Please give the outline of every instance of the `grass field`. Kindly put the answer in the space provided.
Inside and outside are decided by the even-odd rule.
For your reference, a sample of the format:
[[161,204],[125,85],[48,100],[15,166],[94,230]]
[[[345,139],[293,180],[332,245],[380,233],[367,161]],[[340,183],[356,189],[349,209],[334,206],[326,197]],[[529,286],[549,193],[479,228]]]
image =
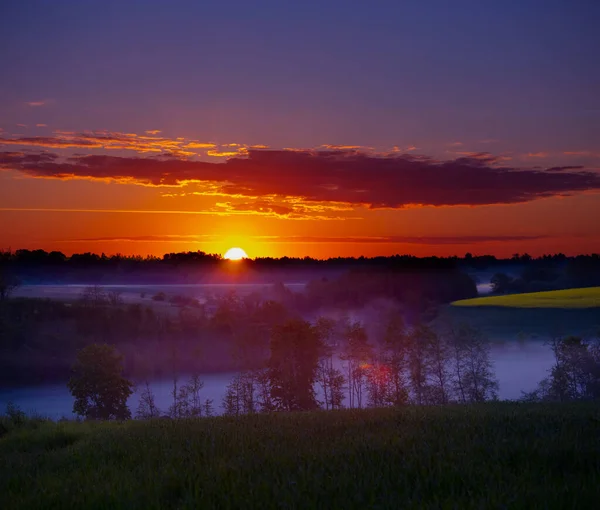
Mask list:
[[549,308],[572,309],[600,308],[600,287],[592,287],[590,288],[583,288],[530,293],[505,295],[482,297],[457,301],[453,302],[451,306],[470,307],[485,307],[532,308]]
[[0,509],[16,509],[117,508],[285,509],[490,508],[594,508],[600,495],[600,408],[593,404],[488,404],[473,407],[417,408],[282,414],[192,420],[113,423],[42,423],[36,428],[13,429],[0,438]]

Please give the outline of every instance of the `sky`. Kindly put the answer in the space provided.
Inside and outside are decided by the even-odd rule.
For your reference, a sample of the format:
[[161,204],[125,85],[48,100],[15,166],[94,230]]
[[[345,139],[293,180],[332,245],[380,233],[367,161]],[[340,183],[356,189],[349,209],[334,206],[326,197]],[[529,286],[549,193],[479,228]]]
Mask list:
[[24,0],[0,3],[0,249],[35,249],[152,255],[191,250],[221,253],[240,245],[251,256],[367,256],[401,254],[425,255],[583,253],[600,252],[600,69],[598,65],[600,4],[597,0],[447,0],[311,1],[72,1],[56,2]]

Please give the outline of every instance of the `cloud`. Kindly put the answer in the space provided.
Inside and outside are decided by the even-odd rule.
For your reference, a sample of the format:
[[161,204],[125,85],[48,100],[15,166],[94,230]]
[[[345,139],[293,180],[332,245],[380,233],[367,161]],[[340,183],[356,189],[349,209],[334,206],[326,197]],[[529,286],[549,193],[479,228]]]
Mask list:
[[36,123],[36,127],[47,127],[47,124],[42,123],[38,123],[37,125]]
[[239,149],[234,151],[231,151],[208,150],[207,153],[208,156],[223,158],[227,158],[242,155],[247,153],[249,151],[243,147]]
[[105,131],[84,132],[78,133],[66,131],[55,131],[54,136],[20,137],[12,138],[0,137],[0,145],[11,145],[50,148],[61,149],[73,148],[119,150],[129,150],[141,153],[168,153],[172,156],[179,157],[195,156],[196,152],[190,152],[189,149],[213,148],[217,146],[213,143],[203,143],[195,141],[187,141],[183,138],[172,139],[158,136],[154,136],[155,131],[149,131],[150,135],[138,135],[134,133],[109,132]]
[[59,241],[60,242],[112,242],[176,242],[178,241],[193,242],[205,241],[211,239],[218,239],[218,236],[214,235],[188,235],[169,234],[165,235],[153,235],[131,236],[99,237],[88,238],[70,239]]
[[535,153],[530,153],[526,154],[526,157],[531,158],[545,158],[549,156],[550,155],[546,152],[537,152]]
[[254,200],[256,201],[238,202],[239,203],[232,202],[216,203],[216,210],[231,213],[235,213],[258,214],[276,217],[281,219],[304,220],[338,220],[355,219],[357,218],[326,215],[320,214],[336,210],[348,210],[346,209],[335,209],[334,207],[320,206],[312,207],[308,205],[292,202],[278,203],[268,200]]
[[26,102],[25,104],[31,107],[38,107],[43,106],[47,103],[44,101],[33,101],[29,102]]
[[211,143],[198,142],[192,141],[183,146],[184,148],[189,149],[198,149],[211,148],[215,148],[217,144]]
[[525,202],[544,197],[559,196],[600,189],[600,174],[584,170],[579,166],[562,167],[560,172],[499,166],[499,158],[487,153],[470,153],[466,156],[444,161],[435,160],[429,157],[398,154],[383,156],[351,151],[320,151],[248,150],[246,155],[233,157],[219,163],[166,157],[121,157],[106,155],[77,155],[64,159],[53,153],[27,154],[10,152],[0,153],[0,168],[15,170],[31,177],[70,179],[76,178],[112,180],[149,186],[182,186],[197,183],[211,186],[213,194],[254,197],[297,197],[303,204],[336,203],[375,208],[401,208],[408,205],[426,205],[439,206],[505,204]]
[[349,243],[354,244],[358,243],[395,244],[410,244],[445,245],[468,244],[494,242],[508,242],[546,239],[548,236],[524,235],[516,236],[372,236],[338,237],[302,236],[265,236],[257,238],[267,242],[282,243]]
[[157,135],[161,133],[161,130],[148,130],[144,132],[149,135]]
[[582,150],[584,151],[564,151],[563,154],[569,156],[585,156],[589,157],[598,158],[600,157],[600,152],[595,152],[587,150]]
[[358,150],[362,150],[364,151],[373,149],[371,147],[367,147],[358,145],[336,145],[326,144],[321,146],[323,148],[331,150],[341,150],[345,151]]
[[456,147],[464,145],[462,144],[464,143],[460,142],[456,141],[458,142],[452,142],[447,144],[447,146],[452,147]]
[[410,152],[414,151],[418,149],[416,146],[412,145],[404,147],[395,146],[392,148],[391,153],[403,153]]
[[[520,236],[428,236],[421,237],[411,236],[378,236],[333,237],[313,236],[249,236],[249,240],[266,243],[339,243],[358,244],[362,243],[371,244],[410,244],[433,245],[450,245],[473,244],[493,242],[510,242],[546,239],[547,236],[524,235]],[[63,240],[62,242],[192,242],[197,242],[217,239],[218,235],[187,235],[168,234],[160,235],[124,236],[83,238]]]

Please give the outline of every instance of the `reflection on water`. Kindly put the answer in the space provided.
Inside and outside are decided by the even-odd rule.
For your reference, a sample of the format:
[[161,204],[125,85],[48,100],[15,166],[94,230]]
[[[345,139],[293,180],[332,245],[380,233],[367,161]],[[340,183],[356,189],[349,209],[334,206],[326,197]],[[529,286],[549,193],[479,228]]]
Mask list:
[[[512,340],[502,343],[497,342],[492,345],[491,354],[496,376],[499,381],[499,398],[504,399],[518,399],[521,395],[521,391],[532,391],[541,379],[545,377],[553,362],[553,356],[549,347],[539,340],[517,341]],[[4,412],[7,402],[12,401],[28,413],[36,412],[42,415],[57,419],[64,416],[71,417],[73,400],[65,384],[48,385],[11,389],[0,389],[0,412]],[[215,412],[220,413],[221,401],[228,383],[235,374],[231,373],[202,375],[204,383],[202,393],[203,399],[212,399]],[[172,402],[172,380],[156,380],[150,383],[158,406],[164,413]],[[128,404],[134,415],[139,402],[139,391],[130,396]]]

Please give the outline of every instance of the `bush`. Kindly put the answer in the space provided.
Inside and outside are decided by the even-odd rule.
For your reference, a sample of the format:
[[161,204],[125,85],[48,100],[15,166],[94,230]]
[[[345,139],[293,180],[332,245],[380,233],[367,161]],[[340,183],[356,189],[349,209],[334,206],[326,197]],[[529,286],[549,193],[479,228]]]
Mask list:
[[152,300],[161,302],[166,300],[166,295],[163,291],[159,292],[153,296],[152,295]]
[[23,425],[27,417],[25,413],[15,404],[11,400],[7,404],[5,413],[8,418],[13,425],[17,427]]

